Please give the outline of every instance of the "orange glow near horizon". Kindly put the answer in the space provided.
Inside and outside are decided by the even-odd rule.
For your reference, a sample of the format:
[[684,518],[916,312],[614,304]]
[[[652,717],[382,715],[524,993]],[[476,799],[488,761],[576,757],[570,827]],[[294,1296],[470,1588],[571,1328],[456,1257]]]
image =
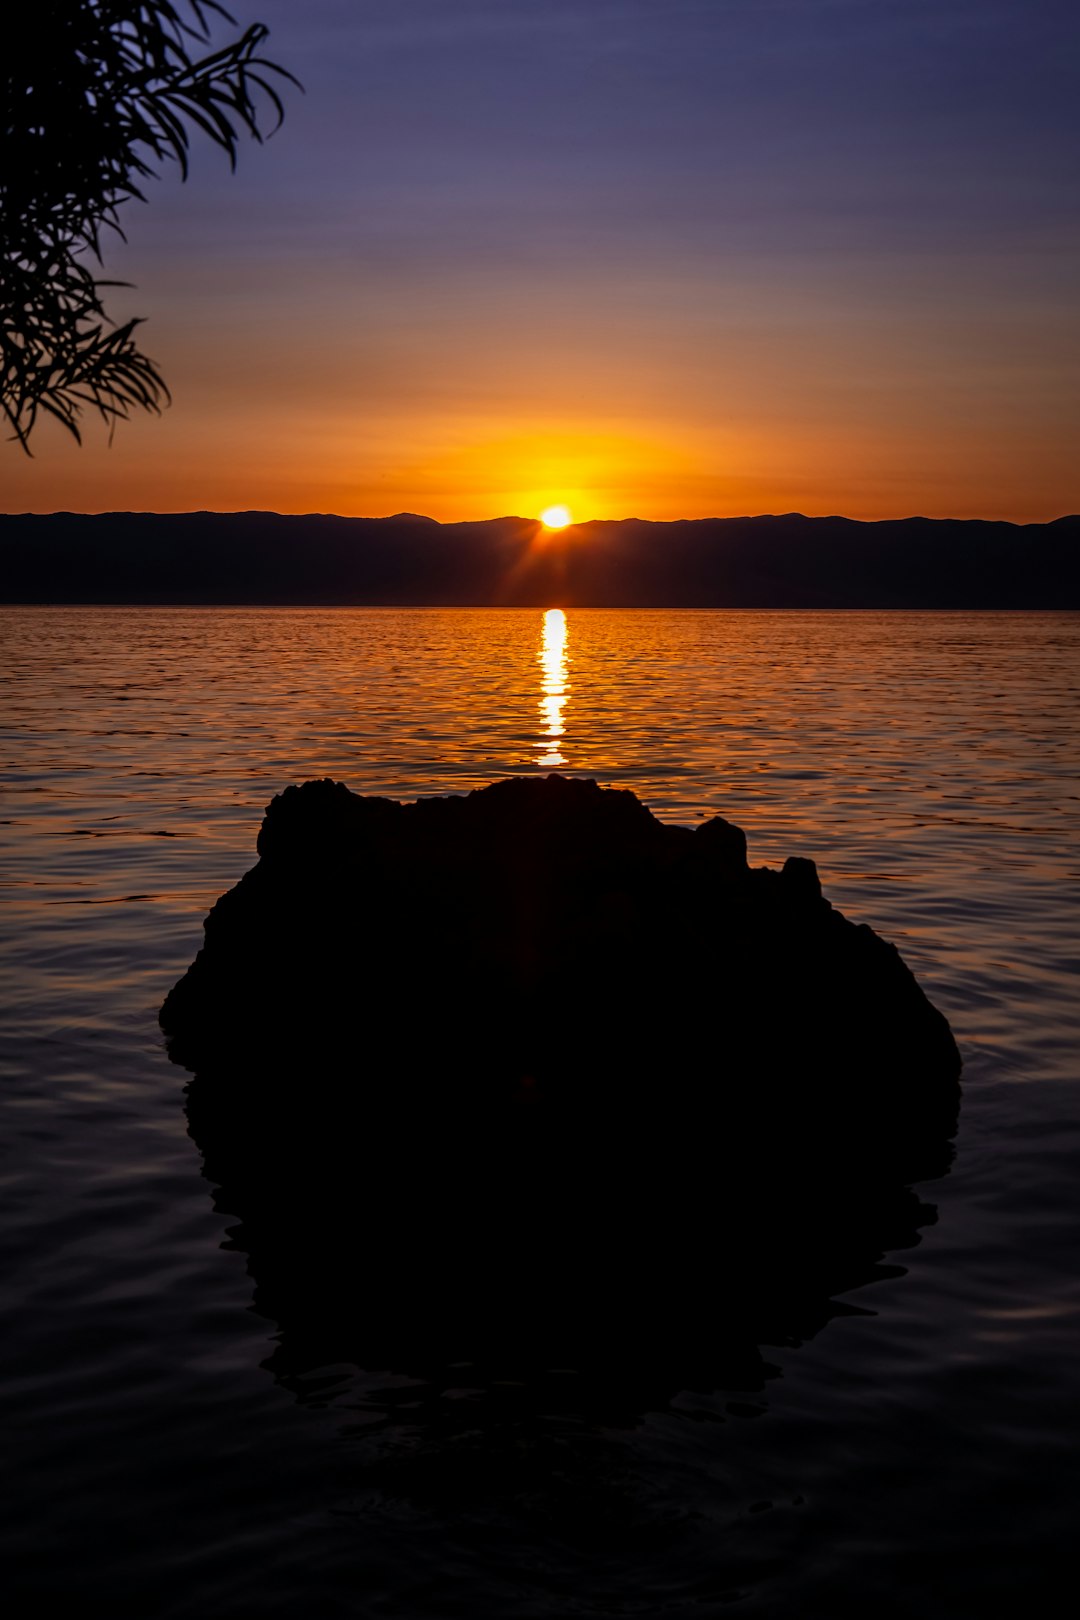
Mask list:
[[560,748],[560,740],[565,733],[564,710],[568,694],[567,624],[565,612],[559,609],[549,609],[544,614],[538,661],[542,670],[542,683],[539,707],[542,730],[538,766],[554,769],[565,765],[567,761]]
[[629,398],[619,416],[579,362],[583,404],[569,413],[525,364],[530,393],[501,377],[488,394],[402,400],[389,358],[381,374],[378,409],[341,386],[304,399],[298,412],[285,411],[269,383],[257,393],[239,364],[226,373],[222,360],[167,352],[160,358],[176,397],[163,419],[137,418],[119,427],[112,448],[89,422],[83,449],[66,439],[57,425],[42,421],[30,460],[13,444],[0,446],[0,507],[8,511],[268,511],[376,517],[407,510],[447,523],[536,515],[563,506],[579,521],[643,518],[657,521],[792,512],[873,520],[913,516],[1045,521],[1076,510],[1075,448],[1061,418],[1031,423],[1018,461],[1013,422],[993,418],[993,400],[944,424],[921,396],[860,391],[860,414],[849,417],[841,390],[802,401],[793,394],[778,414],[782,378],[765,374],[760,355],[728,389],[703,398],[694,378],[676,390],[669,409]]
[[305,282],[293,257],[259,257],[254,289],[251,262],[206,261],[207,244],[177,198],[159,213],[163,229],[175,217],[174,259],[142,263],[133,249],[115,266],[139,291],[116,294],[115,317],[146,316],[141,337],[172,389],[173,402],[161,418],[135,415],[113,437],[88,417],[82,449],[55,423],[41,420],[31,460],[13,443],[0,444],[0,507],[7,511],[268,511],[373,516],[412,511],[445,523],[536,515],[557,504],[585,520],[671,520],[791,512],[872,520],[913,516],[1047,521],[1078,510],[1075,391],[1063,339],[1065,304],[1054,296],[1016,302],[1012,280],[984,286],[958,265],[962,310],[940,301],[926,276],[896,284],[827,254],[793,271],[785,259],[763,265],[687,266],[614,264],[604,255],[543,268],[501,260],[437,276],[423,253],[335,275],[320,259]]

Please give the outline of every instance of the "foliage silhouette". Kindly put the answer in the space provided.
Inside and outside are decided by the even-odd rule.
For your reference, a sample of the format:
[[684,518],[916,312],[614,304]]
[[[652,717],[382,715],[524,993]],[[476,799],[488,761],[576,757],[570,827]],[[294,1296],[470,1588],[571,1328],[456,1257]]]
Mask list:
[[90,406],[113,428],[136,408],[159,412],[170,396],[163,377],[135,343],[136,318],[115,326],[101,301],[104,288],[122,284],[97,278],[90,259],[102,263],[102,235],[107,227],[122,236],[118,209],[131,198],[146,200],[141,187],[163,162],[175,161],[186,179],[192,129],[200,131],[225,151],[233,168],[243,133],[261,141],[280,124],[284,108],[274,80],[295,78],[261,54],[269,30],[254,23],[232,42],[199,57],[198,45],[209,45],[214,22],[236,20],[215,0],[36,0],[7,36],[0,79],[0,403],[17,440],[29,455],[29,438],[41,412],[54,417],[81,443],[79,417]]

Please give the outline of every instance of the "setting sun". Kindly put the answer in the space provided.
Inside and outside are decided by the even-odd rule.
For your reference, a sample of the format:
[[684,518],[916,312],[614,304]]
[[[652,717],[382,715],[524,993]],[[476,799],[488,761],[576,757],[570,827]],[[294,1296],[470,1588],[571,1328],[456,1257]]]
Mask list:
[[558,529],[568,526],[572,521],[572,515],[568,507],[564,505],[554,505],[547,508],[540,513],[540,519],[547,528]]

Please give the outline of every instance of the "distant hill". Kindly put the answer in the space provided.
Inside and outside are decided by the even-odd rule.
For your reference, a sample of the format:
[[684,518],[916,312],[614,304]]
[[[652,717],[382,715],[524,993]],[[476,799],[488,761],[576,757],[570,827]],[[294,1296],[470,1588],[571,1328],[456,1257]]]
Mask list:
[[204,512],[184,514],[0,515],[0,601],[13,602],[361,605],[680,606],[774,608],[1080,608],[1080,516],[1040,525],[916,518],[872,523],[797,514],[673,522],[597,521],[549,534],[535,521],[515,517],[446,525],[409,513],[381,519]]

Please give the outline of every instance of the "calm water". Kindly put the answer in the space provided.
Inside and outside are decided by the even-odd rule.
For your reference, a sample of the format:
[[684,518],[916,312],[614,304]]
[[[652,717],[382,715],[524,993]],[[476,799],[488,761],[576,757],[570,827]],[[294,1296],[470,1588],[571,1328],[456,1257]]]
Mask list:
[[[1080,867],[1080,617],[1065,615],[657,612],[217,611],[35,608],[3,611],[3,1144],[0,1235],[10,1314],[4,1333],[3,1423],[15,1494],[2,1530],[5,1590],[143,1616],[488,1616],[765,1614],[969,1616],[1026,1604],[1070,1552],[1080,1491],[1077,1187],[1080,1183],[1077,902]],[[965,1103],[952,1173],[919,1191],[939,1209],[920,1246],[895,1258],[907,1273],[856,1292],[846,1314],[801,1348],[767,1351],[776,1373],[761,1390],[689,1390],[619,1426],[579,1414],[469,1428],[469,1381],[436,1397],[392,1369],[314,1368],[306,1388],[283,1387],[267,1368],[275,1326],[252,1311],[250,1281],[185,1130],[181,1073],[165,1060],[154,1021],[162,996],[196,951],[207,906],[251,864],[262,806],[288,782],[322,774],[389,796],[463,791],[501,775],[556,768],[631,787],[663,818],[688,821],[718,811],[746,828],[755,864],[813,854],[833,902],[896,941],[954,1027],[966,1058]],[[435,1398],[460,1420],[432,1421]]]

